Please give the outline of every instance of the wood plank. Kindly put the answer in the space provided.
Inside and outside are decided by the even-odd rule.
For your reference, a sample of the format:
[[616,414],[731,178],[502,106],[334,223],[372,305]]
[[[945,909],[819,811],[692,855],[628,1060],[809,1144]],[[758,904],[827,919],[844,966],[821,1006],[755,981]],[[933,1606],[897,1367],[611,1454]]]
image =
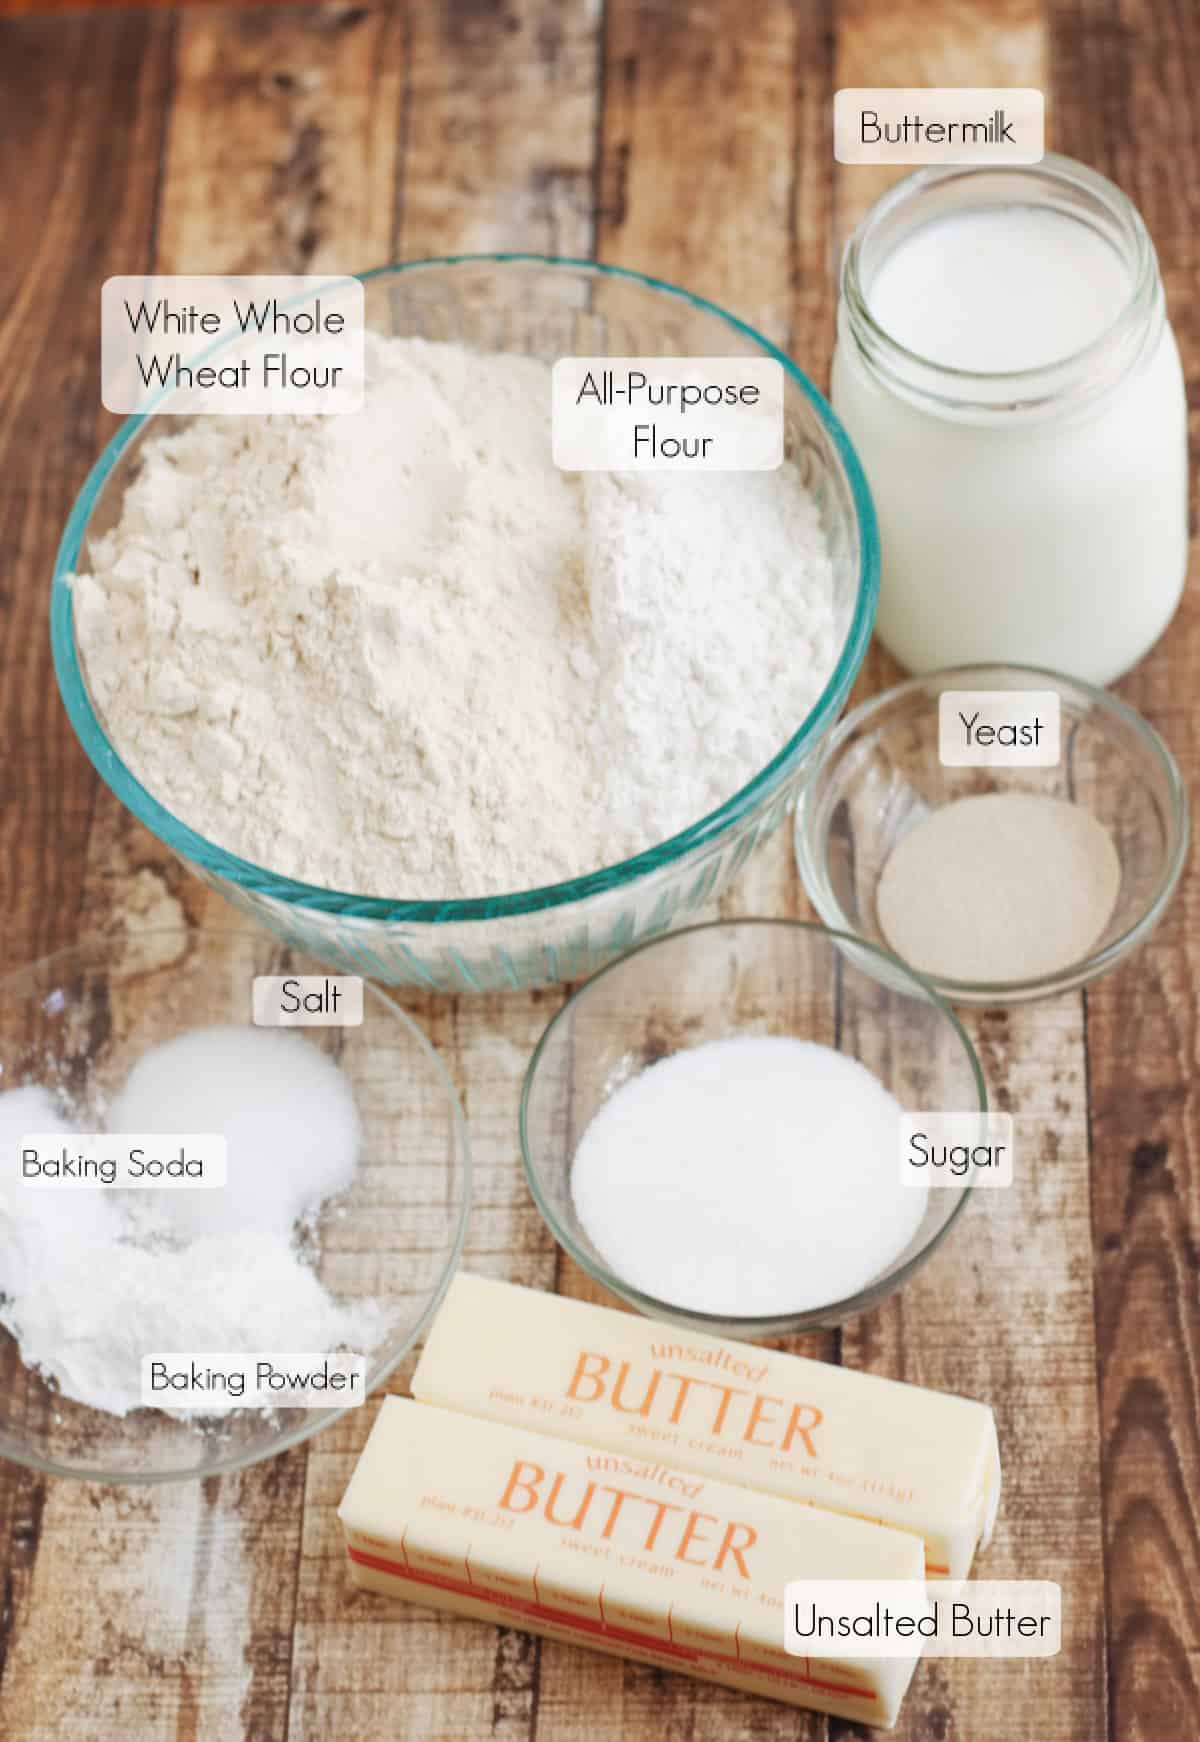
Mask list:
[[[21,147],[21,167],[0,185],[0,207],[7,244],[0,260],[0,449],[9,459],[0,472],[0,535],[8,558],[0,593],[0,726],[5,750],[0,772],[0,883],[5,893],[4,971],[12,970],[70,940],[80,903],[84,852],[97,782],[66,721],[52,676],[46,616],[49,579],[62,527],[97,446],[112,425],[98,405],[99,337],[97,302],[63,264],[85,259],[95,280],[149,262],[155,210],[155,172],[165,130],[172,26],[168,20],[131,16],[118,21],[30,20],[0,25],[0,115]],[[0,1731],[36,1739],[32,1708],[15,1692],[52,1484],[7,1463],[0,1470]],[[0,1379],[15,1406],[20,1372],[4,1371]]]
[[[747,9],[728,0],[694,0],[680,7],[643,6],[635,0],[611,0],[607,8],[597,258],[667,278],[714,300],[784,344],[820,380],[826,367],[834,307],[827,263],[829,206],[825,109],[832,90],[829,19],[825,7]],[[732,1691],[549,1643],[542,1646],[537,1742],[628,1742],[645,1734],[709,1742],[729,1736],[824,1738],[828,1720]],[[742,914],[807,915],[808,907],[795,874],[787,828],[753,858],[719,910],[727,918]],[[563,1259],[557,1276],[560,1291],[596,1300],[605,1297],[576,1266]],[[830,1334],[795,1340],[786,1346],[828,1359],[836,1353],[836,1337]],[[793,989],[798,1000],[812,1010],[804,988]]]
[[[33,14],[66,14],[103,13],[130,10],[127,0],[0,0],[0,18]],[[184,7],[228,7],[228,0],[141,0],[139,10],[176,11]]]
[[[1130,1742],[1185,1732],[1200,1704],[1200,1302],[1196,1255],[1200,1247],[1200,1031],[1195,990],[1200,974],[1200,893],[1192,867],[1162,925],[1135,960],[1087,992],[1094,1175],[1092,1198],[1104,1464],[1104,1525],[1107,1549],[1111,1737]],[[1157,247],[1193,407],[1200,378],[1197,300],[1200,146],[1187,124],[1200,32],[1194,9],[1149,5],[1146,0],[1052,0],[1049,10],[1053,51],[1055,144],[1114,178],[1143,211]],[[1189,584],[1181,611],[1158,648],[1118,687],[1158,728],[1175,752],[1192,799],[1200,788],[1200,731],[1192,677],[1200,666],[1200,604],[1195,583],[1200,555],[1194,541]]]
[[[397,210],[397,254],[407,258],[477,250],[529,249],[586,257],[592,244],[591,196],[596,127],[599,13],[593,5],[562,7],[553,0],[521,0],[503,7],[462,7],[447,1],[411,9],[404,165]],[[350,1591],[335,1512],[370,1423],[364,1411],[316,1440],[309,1452],[310,1481],[297,1603],[290,1742],[349,1742],[396,1734],[453,1737],[493,1734],[505,1742],[541,1735],[543,1643],[513,1629],[494,1629]],[[517,1108],[525,1065],[561,995],[550,992],[504,998],[454,999],[406,995],[403,1002],[429,1035],[459,1085],[470,1123],[476,1179],[465,1266],[542,1287],[553,1287],[557,1251],[525,1187],[516,1152]],[[391,1388],[407,1389],[407,1364]]]
[[[54,1483],[45,1497],[40,1553],[28,1574],[14,1561],[20,1607],[3,1684],[4,1731],[30,1740],[116,1735],[218,1742],[235,1735],[273,1742],[288,1733],[296,1575],[300,1551],[307,1459],[303,1448],[233,1478],[148,1491],[96,1491],[75,1483]],[[305,12],[193,13],[179,24],[169,139],[162,168],[162,215],[154,271],[300,270],[373,264],[389,255],[404,72],[397,13],[334,6]],[[183,870],[104,790],[88,838],[81,921],[83,930],[210,917],[229,924],[229,909]],[[64,105],[92,130],[73,147],[83,162],[114,162],[118,172],[97,205],[97,223],[135,209],[142,179],[152,191],[159,171],[157,145],[112,153],[111,116],[126,112],[125,95],[97,77],[82,54],[64,69]],[[81,392],[65,406],[91,447],[95,362]],[[95,277],[151,263],[118,228],[120,247]],[[104,41],[126,41],[132,25],[109,22],[93,53],[105,68]],[[17,1491],[12,1528],[19,1529],[31,1510]],[[58,236],[59,258],[68,258],[77,238]],[[23,880],[33,894],[36,871]]]
[[[844,1327],[841,1349],[847,1364],[982,1398],[996,1408],[1006,1486],[996,1540],[977,1568],[980,1577],[1055,1579],[1063,1585],[1065,1619],[1062,1655],[1038,1664],[972,1661],[931,1663],[918,1670],[897,1730],[898,1737],[1036,1735],[1066,1742],[1093,1742],[1106,1726],[1102,1545],[1095,1523],[1099,1508],[1099,1456],[1092,1291],[1086,1069],[1082,1000],[1077,995],[1034,1007],[976,1014],[968,1020],[995,1103],[1018,1116],[1018,1179],[1010,1191],[978,1193],[944,1250],[882,1309]],[[836,85],[1045,84],[1047,47],[1036,0],[943,0],[922,9],[918,35],[911,15],[862,0],[840,0]],[[834,180],[839,250],[866,207],[904,170],[836,166]],[[857,693],[873,693],[901,675],[883,649],[873,648]]]
[[579,257],[591,251],[600,5],[594,0],[567,6],[527,0],[504,6],[460,5],[440,0],[411,8],[411,83],[408,97],[404,179],[399,202],[398,253],[408,258],[472,251],[521,250]]
[[[16,460],[0,473],[0,536],[9,559],[0,592],[0,676],[5,754],[0,771],[0,868],[7,896],[2,965],[15,968],[69,939],[80,902],[83,854],[97,783],[63,713],[52,675],[46,622],[48,591],[55,553],[71,504],[97,451],[115,423],[99,406],[98,284],[112,272],[143,269],[149,261],[155,210],[155,177],[165,127],[171,22],[126,17],[118,20],[24,20],[0,25],[0,114],[12,145],[21,140],[21,174],[7,174],[0,192],[7,245],[0,265],[0,446]],[[86,281],[65,262],[87,261]]]

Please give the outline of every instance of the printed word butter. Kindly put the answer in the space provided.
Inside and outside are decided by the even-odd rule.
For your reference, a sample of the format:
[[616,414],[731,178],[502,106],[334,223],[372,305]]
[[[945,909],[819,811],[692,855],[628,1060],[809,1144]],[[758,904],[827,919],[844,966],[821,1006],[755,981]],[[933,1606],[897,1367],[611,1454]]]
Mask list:
[[911,1581],[921,1577],[922,1553],[915,1537],[706,1478],[636,1454],[628,1456],[391,1397],[385,1400],[339,1510],[353,1578],[362,1587],[605,1651],[869,1724],[891,1726],[914,1668],[920,1642],[897,1648],[887,1662],[862,1663],[851,1653],[790,1656],[785,1648],[785,1588],[795,1578]]
[[435,1321],[413,1380],[414,1396],[434,1404],[584,1442],[626,1456],[658,1457],[675,1466],[911,1532],[924,1540],[927,1576],[962,1578],[969,1570],[977,1545],[990,1539],[999,1501],[1000,1469],[994,1418],[985,1404],[783,1354],[658,1325],[639,1317],[459,1273]]

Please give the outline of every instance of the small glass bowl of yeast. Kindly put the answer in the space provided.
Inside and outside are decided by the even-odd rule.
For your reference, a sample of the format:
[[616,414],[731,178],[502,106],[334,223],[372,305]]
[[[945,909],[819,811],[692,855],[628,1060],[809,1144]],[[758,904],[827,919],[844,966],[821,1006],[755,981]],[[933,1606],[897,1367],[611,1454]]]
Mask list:
[[[519,1112],[523,1165],[535,1202],[558,1242],[593,1280],[653,1318],[724,1337],[757,1341],[831,1325],[875,1306],[912,1277],[948,1236],[973,1188],[963,1176],[916,1197],[900,1180],[900,1113],[936,1108],[976,1115],[987,1113],[986,1087],[975,1049],[954,1013],[927,983],[891,958],[895,986],[882,976],[876,948],[808,923],[754,918],[702,925],[643,944],[586,982],[548,1025],[528,1068]],[[594,1140],[626,1091],[666,1090],[670,1074],[687,1078],[655,1131],[626,1124],[595,1166]],[[857,1127],[840,1117],[861,1098],[885,1113]],[[698,1132],[696,1107],[702,1100],[715,1117]],[[760,1213],[765,1195],[773,1198],[778,1214]]]
[[[146,1383],[145,1357],[181,1347],[172,1338],[192,1331],[188,1347],[223,1370],[231,1323],[250,1341],[245,1356],[296,1350],[331,1357],[341,1348],[366,1360],[355,1403],[388,1378],[428,1325],[459,1261],[470,1200],[471,1164],[464,1116],[449,1075],[421,1031],[385,994],[365,984],[360,1024],[289,1029],[251,1025],[255,980],[327,973],[268,934],[174,927],[100,935],[2,977],[0,990],[0,1456],[49,1474],[113,1483],[197,1479],[241,1469],[305,1440],[345,1414],[344,1389],[324,1386],[318,1407],[171,1407],[135,1407]],[[226,1138],[227,1172],[213,1190],[144,1189],[159,1179],[100,1179],[30,1183],[24,1147],[36,1132],[56,1132],[76,1156],[144,1146],[160,1161],[176,1152],[166,1137],[123,1137],[132,1074],[154,1062],[163,1107],[188,1107],[187,1123],[170,1124],[200,1150],[197,1128]],[[290,1206],[299,1174],[312,1175],[335,1150],[344,1156],[332,1194],[281,1212],[278,1236],[254,1231],[258,1207],[279,1186]],[[297,1341],[318,1323],[335,1341],[324,1350]],[[69,1271],[47,1240],[75,1254]],[[165,1119],[128,1128],[162,1134]],[[352,1345],[334,1326],[362,1332]],[[246,1179],[261,1197],[247,1208]],[[138,1110],[149,1107],[143,1075]]]
[[[824,922],[905,957],[953,1004],[986,1007],[1019,1003],[1078,988],[1116,965],[1143,942],[1164,912],[1179,879],[1189,840],[1188,801],[1178,767],[1162,738],[1139,714],[1111,693],[1049,670],[1005,664],[976,664],[913,678],[856,708],[832,733],[809,768],[794,824],[797,863],[809,897]],[[946,766],[941,759],[939,704],[944,692],[1013,692],[1013,718],[1033,705],[1019,700],[1020,691],[1058,698],[1060,752],[1055,765]],[[927,824],[971,800],[984,826],[969,844],[978,872],[968,888],[970,858],[923,859],[930,876],[914,924],[925,933],[926,951],[903,947],[895,922],[897,850]],[[985,882],[992,894],[990,955],[1005,963],[1001,972],[954,974],[950,962],[969,960],[979,940],[969,937],[971,900],[983,932],[979,890]],[[1071,834],[1080,884],[1056,882],[1057,844],[1063,869],[1071,862]],[[976,801],[1022,797],[1026,808],[985,812]],[[1009,903],[1009,943],[996,936],[998,903]],[[1067,823],[1067,835],[1055,836],[1053,818],[1037,812],[1039,799]],[[871,958],[887,974],[887,957]],[[1092,921],[1080,913],[1086,895]]]

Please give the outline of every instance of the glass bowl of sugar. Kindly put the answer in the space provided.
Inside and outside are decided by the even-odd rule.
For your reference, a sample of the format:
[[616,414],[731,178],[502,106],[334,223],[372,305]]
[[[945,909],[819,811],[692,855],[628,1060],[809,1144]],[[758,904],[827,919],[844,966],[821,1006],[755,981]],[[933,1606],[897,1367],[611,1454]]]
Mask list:
[[[111,1482],[199,1478],[238,1469],[288,1449],[321,1430],[392,1375],[432,1317],[459,1259],[469,1206],[471,1167],[465,1122],[452,1081],[422,1032],[385,994],[362,985],[361,1021],[354,1022],[357,989],[267,936],[181,927],[97,937],[3,977],[0,997],[0,1455],[47,1473]],[[321,1025],[255,1025],[253,1000],[258,977],[272,978],[277,1010]]]
[[[978,664],[912,678],[852,711],[830,737],[808,772],[795,823],[796,858],[809,897],[824,922],[880,946],[925,975],[952,1004],[987,1007],[1019,1003],[1076,989],[1120,963],[1145,940],[1166,909],[1181,874],[1189,838],[1188,796],[1172,753],[1154,728],[1115,694],[1052,671],[1008,664]],[[1043,728],[1058,738],[1042,767],[1026,760]],[[994,762],[958,766],[942,758],[974,753],[987,731],[996,741],[981,748]],[[877,954],[863,961],[892,976],[891,956]]]
[[901,1178],[902,1114],[938,1112],[983,1116],[988,1100],[978,1057],[954,1013],[929,984],[897,963],[894,985],[860,964],[875,948],[813,924],[765,919],[715,922],[646,943],[585,982],[547,1027],[526,1074],[520,1113],[522,1157],[532,1195],[559,1244],[592,1278],[651,1317],[709,1332],[751,1339],[786,1335],[839,1322],[882,1301],[927,1262],[958,1219],[972,1190],[969,1173],[941,1167],[937,1189]]

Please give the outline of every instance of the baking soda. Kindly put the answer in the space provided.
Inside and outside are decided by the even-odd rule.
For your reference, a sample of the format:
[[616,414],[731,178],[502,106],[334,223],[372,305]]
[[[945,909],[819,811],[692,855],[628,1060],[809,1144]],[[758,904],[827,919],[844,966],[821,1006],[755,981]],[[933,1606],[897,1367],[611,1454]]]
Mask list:
[[889,1267],[907,1247],[922,1221],[927,1193],[898,1179],[900,1105],[863,1064],[823,1045],[786,1037],[742,1036],[711,1042],[662,1059],[614,1091],[585,1130],[574,1160],[570,1186],[578,1219],[599,1253],[620,1280],[664,1303],[700,1312],[738,1317],[782,1315],[843,1302]]

